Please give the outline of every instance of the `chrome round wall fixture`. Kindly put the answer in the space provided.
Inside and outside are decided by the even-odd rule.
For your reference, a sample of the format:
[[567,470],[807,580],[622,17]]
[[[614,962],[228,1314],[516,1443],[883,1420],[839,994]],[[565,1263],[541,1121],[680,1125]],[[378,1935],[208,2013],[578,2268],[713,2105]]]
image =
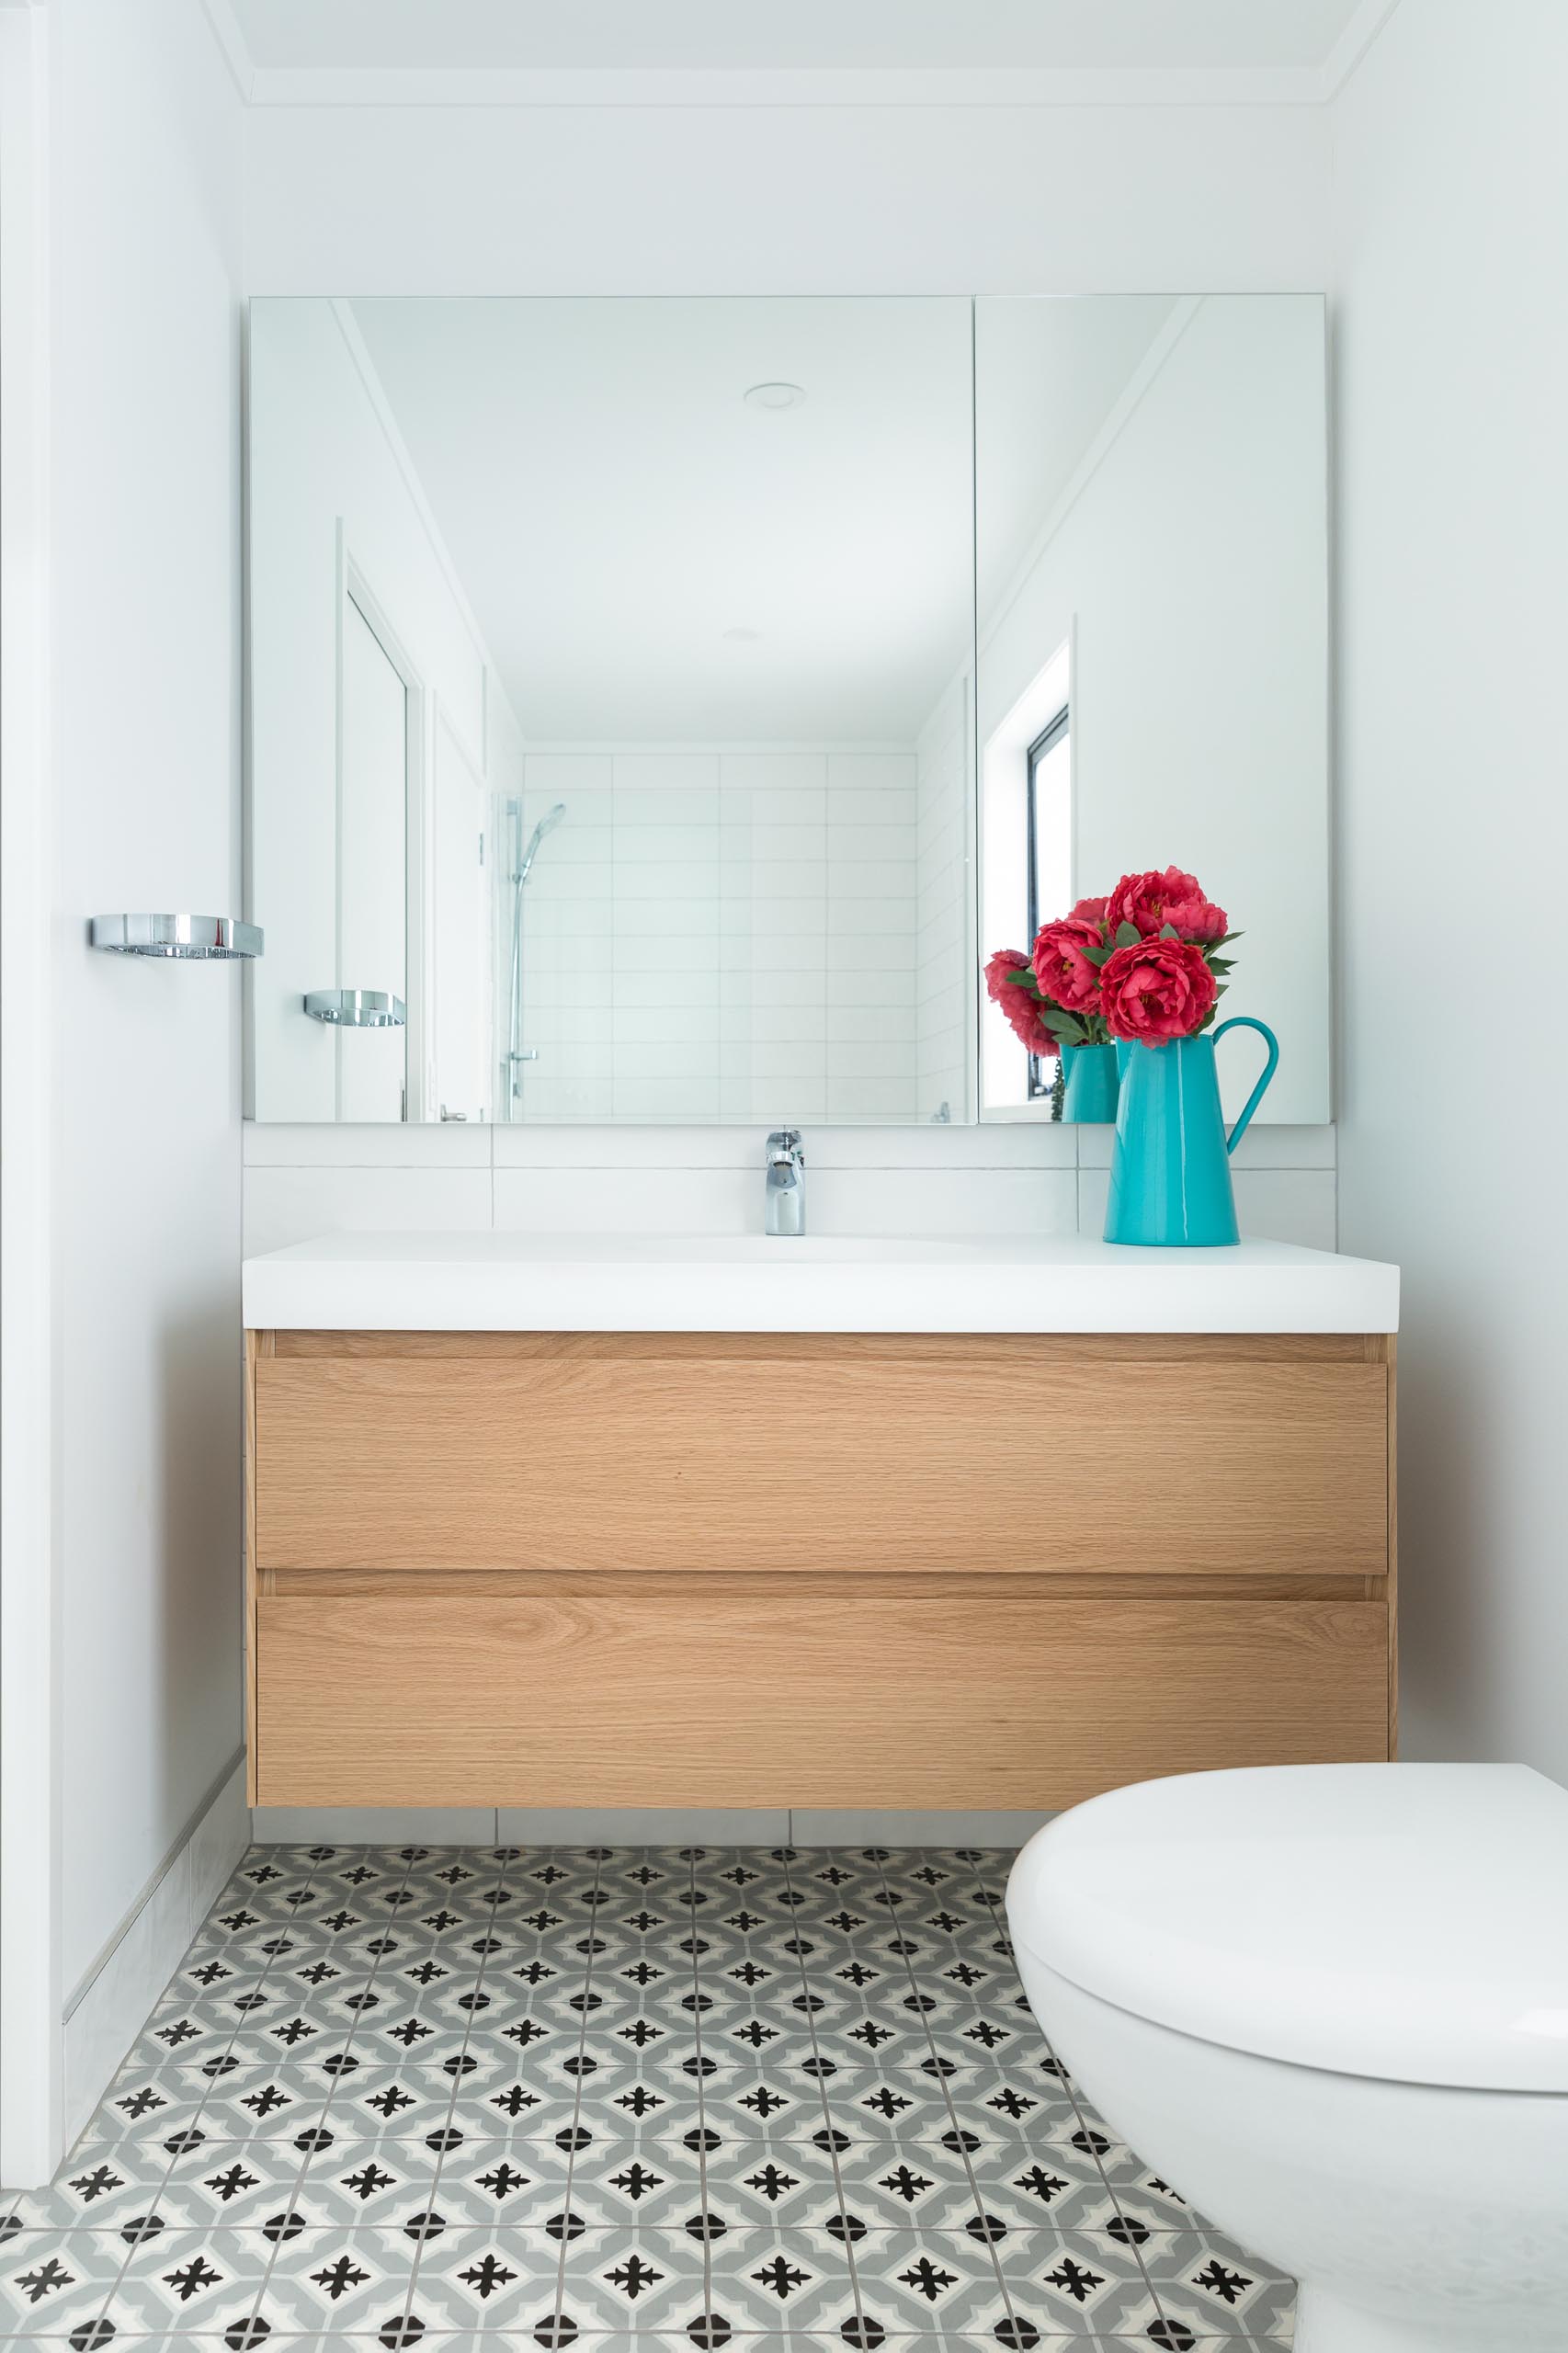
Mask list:
[[184,914],[119,914],[95,915],[90,924],[89,941],[94,948],[118,953],[165,959],[205,960],[256,959],[264,953],[264,932],[259,926],[228,916],[210,916]]
[[303,999],[303,1011],[312,1018],[331,1025],[376,1029],[406,1026],[405,1003],[394,995],[375,990],[333,989],[308,993]]

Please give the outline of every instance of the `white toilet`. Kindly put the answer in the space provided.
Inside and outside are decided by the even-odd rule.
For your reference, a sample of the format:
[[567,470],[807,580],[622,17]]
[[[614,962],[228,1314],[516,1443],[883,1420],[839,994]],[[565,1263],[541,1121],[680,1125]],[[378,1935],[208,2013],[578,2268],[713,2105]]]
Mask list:
[[1109,1792],[1066,1813],[1032,1837],[1014,1866],[1006,1904],[1024,1984],[1043,2030],[1110,2125],[1215,2224],[1300,2280],[1296,2353],[1568,2353],[1568,1792],[1524,1767],[1410,1764],[1262,1768],[1178,1777]]

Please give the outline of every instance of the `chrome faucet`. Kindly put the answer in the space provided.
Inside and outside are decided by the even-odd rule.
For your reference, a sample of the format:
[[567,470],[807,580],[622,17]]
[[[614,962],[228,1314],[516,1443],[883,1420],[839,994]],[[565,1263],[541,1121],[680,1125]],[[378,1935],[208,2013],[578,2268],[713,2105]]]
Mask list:
[[804,1157],[800,1132],[792,1129],[770,1132],[766,1144],[766,1199],[765,1233],[770,1237],[800,1237],[805,1233]]

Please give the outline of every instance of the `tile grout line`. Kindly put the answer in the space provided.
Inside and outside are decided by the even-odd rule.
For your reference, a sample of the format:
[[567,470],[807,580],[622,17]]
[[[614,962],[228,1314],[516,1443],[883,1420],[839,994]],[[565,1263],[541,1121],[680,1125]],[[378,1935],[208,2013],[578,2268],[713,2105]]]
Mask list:
[[[1048,2052],[1060,2071],[1059,2078],[1067,2093],[1108,2199],[1119,2212],[1116,2191],[1108,2176],[1097,2143],[1099,2137],[1086,2122],[1078,2096],[1076,2085],[1039,2019],[1035,2020]],[[999,1938],[998,1949],[1009,1960],[1017,1976],[1017,1959],[1006,1918],[998,1919],[996,1906],[987,1890],[981,1893]],[[1169,2332],[1173,2325],[1169,2322],[1143,2257],[1141,2246],[1134,2241],[1131,2250],[1153,2304],[1159,2323]]]
[[869,2318],[860,2287],[836,2142],[837,2131],[829,2103],[812,2006],[813,1998],[798,1931],[797,1906],[791,1866],[797,1852],[792,1847],[782,1849],[778,1859],[782,1861],[795,1933],[791,1938],[805,1998],[804,2012],[812,2052],[813,2074],[822,2109],[844,2234],[845,2253],[858,2325],[859,2353],[866,2353],[870,2342]]
[[[440,2179],[449,2152],[455,2114],[475,2019],[483,2005],[478,2001],[495,1943],[495,1923],[502,1903],[510,1899],[507,1888],[508,1864],[520,1863],[528,1850],[522,1847],[502,1848],[498,1845],[492,1859],[498,1868],[485,1919],[477,1973],[463,1998],[470,2001],[461,2043],[452,2068],[452,2085],[444,2125],[438,2128],[440,2138],[436,2168],[429,2184],[430,2211],[435,2211]],[[415,2241],[399,2343],[409,2343],[424,2330],[415,2327],[414,2302],[428,2237],[423,2233]],[[389,2332],[382,2332],[381,2342],[385,2345]]]
[[703,2301],[704,2337],[709,2344],[713,2338],[712,2241],[709,2223],[708,2134],[701,2023],[703,1998],[700,1978],[696,1866],[699,1857],[707,1858],[708,1849],[694,1846],[687,1849],[689,1931],[687,1940],[691,1957],[695,2075],[697,2089],[699,2204],[702,2220]]
[[[287,2195],[286,2216],[293,2217],[296,2198],[303,2199],[305,2180],[319,2152],[316,2136],[326,2131],[326,2120],[339,2087],[340,2076],[335,2073],[313,2121],[306,2125],[302,2136],[312,2141]],[[271,2250],[244,2328],[242,2347],[258,2344],[267,2329],[260,2312],[285,2240],[281,2234],[273,2239]],[[395,1893],[400,1895],[407,1887],[421,1850],[412,1847],[400,1850],[404,1867]],[[367,1995],[371,1991],[385,1954],[380,1950],[372,1955],[370,1972],[357,1991]],[[342,2050],[351,2052],[354,2040],[364,2022],[364,2008],[358,2008]]]
[[591,1916],[585,1973],[580,1992],[582,2009],[577,2054],[578,2065],[574,2075],[573,2120],[569,2131],[567,2175],[562,2195],[563,2222],[561,2251],[557,2262],[554,2312],[532,2332],[541,2347],[548,2342],[553,2347],[563,2347],[574,2342],[579,2333],[568,2321],[564,2309],[566,2276],[571,2238],[571,2196],[577,2161],[584,2078],[580,2062],[585,2055],[594,1967],[600,1940],[598,1935],[599,1892],[607,1849],[602,1847],[581,1850],[596,1866],[588,1906]]
[[[105,2298],[93,2321],[87,2341],[94,2346],[108,2340],[97,2335],[108,2324],[108,2308],[119,2292],[144,2239],[150,2240],[157,2234],[150,2226],[155,2214],[157,2200],[167,2192],[175,2169],[186,2149],[180,2148],[172,2153],[153,2194],[148,2214],[142,2217],[134,2235],[127,2242],[127,2251],[106,2291]],[[228,2072],[223,2063],[232,2057],[235,2042],[246,2020],[243,2016],[233,2026],[220,2055],[218,2072],[206,2075],[201,2097],[188,2123],[181,2128],[178,2137],[183,2141],[190,2133],[197,2132],[221,2073]],[[306,1851],[306,1859],[313,1867],[307,1876],[305,1889],[307,1901],[314,1896],[318,1873],[327,1862],[345,1851],[350,1854],[364,1851],[351,1847],[346,1849],[324,1849],[319,1847]],[[248,1990],[250,1996],[260,1996],[275,1963],[283,1957],[274,1949],[267,1952],[261,1973]],[[262,1851],[253,1847],[236,1867],[230,1882],[243,1872],[250,1857]],[[207,1918],[210,1920],[225,1902],[227,1892],[225,1887]],[[199,1929],[191,1941],[194,1946],[200,1935]],[[189,1950],[181,1956],[182,1965]],[[156,2016],[156,2004],[153,2015]]]
[[[932,2065],[950,2122],[955,2147],[961,2159],[975,2207],[975,2218],[984,2233],[986,2218],[965,2133],[953,2101],[944,2061],[932,2033],[928,2010],[922,2006],[918,2013]],[[889,1850],[875,1847],[866,1850],[866,1859],[874,1861],[892,1923],[897,1930],[897,1942],[911,1995],[920,2004],[926,2000],[913,1968],[913,1961],[883,1864]],[[1018,2319],[994,2242],[986,2232],[983,2240],[1017,2349],[1023,2344]],[[915,1850],[925,1862],[928,1850],[918,1848]]]

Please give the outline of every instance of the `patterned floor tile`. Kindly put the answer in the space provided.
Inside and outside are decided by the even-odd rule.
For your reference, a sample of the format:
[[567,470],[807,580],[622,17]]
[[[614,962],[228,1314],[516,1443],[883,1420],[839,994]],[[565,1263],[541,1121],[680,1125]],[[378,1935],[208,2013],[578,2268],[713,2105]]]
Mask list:
[[1212,2352],[1289,2341],[1290,2287],[1214,2233],[1098,2119],[1036,2029],[1013,1966],[1001,1903],[1006,1859],[962,1850],[466,1849],[316,1847],[255,1851],[233,1877],[54,2186],[0,2206],[0,2325],[11,2344],[301,2353],[472,2353],[481,2346],[707,2353],[727,2343],[884,2353],[1134,2346]]

